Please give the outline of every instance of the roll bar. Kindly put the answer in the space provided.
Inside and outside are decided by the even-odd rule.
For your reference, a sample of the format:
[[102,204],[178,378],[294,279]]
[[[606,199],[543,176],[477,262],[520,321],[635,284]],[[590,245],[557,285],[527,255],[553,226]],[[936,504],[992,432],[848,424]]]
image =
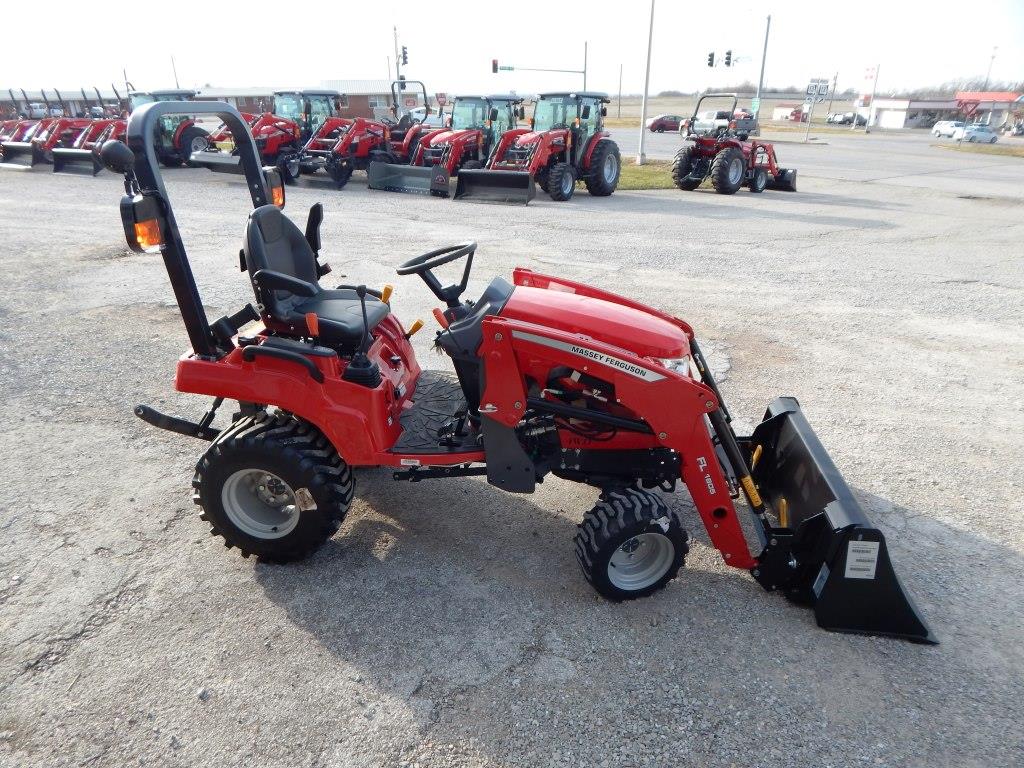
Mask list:
[[271,202],[257,149],[248,126],[234,107],[223,102],[166,101],[146,103],[132,112],[127,125],[126,138],[129,147],[135,154],[135,174],[143,190],[156,190],[167,203],[168,213],[170,208],[167,192],[164,186],[155,147],[158,120],[168,115],[214,115],[226,124],[232,135],[254,207],[259,207]]
[[[271,203],[271,196],[251,132],[238,111],[225,102],[165,101],[146,103],[131,113],[126,130],[126,143],[134,154],[134,181],[143,198],[156,198],[164,224],[164,243],[160,250],[193,349],[198,356],[216,357],[218,348],[218,341],[209,324],[163,181],[155,146],[159,120],[168,115],[215,115],[230,129],[254,208]],[[129,194],[126,198],[130,210],[133,200]],[[125,202],[122,200],[122,219],[125,215]]]

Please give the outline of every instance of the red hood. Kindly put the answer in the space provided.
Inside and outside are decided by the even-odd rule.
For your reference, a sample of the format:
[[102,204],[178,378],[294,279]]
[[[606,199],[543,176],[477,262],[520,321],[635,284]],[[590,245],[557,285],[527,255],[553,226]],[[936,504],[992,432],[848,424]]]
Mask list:
[[429,146],[434,147],[453,142],[462,139],[475,139],[480,130],[476,128],[468,129],[449,129],[437,134],[430,139]]
[[667,359],[677,359],[689,355],[689,343],[682,329],[666,320],[640,310],[598,299],[561,291],[522,286],[517,286],[499,316],[580,334],[631,351],[640,356]]
[[545,136],[550,136],[554,139],[563,138],[568,133],[567,129],[558,128],[545,131],[532,131],[524,133],[517,137],[515,144],[518,147],[525,147],[539,142]]

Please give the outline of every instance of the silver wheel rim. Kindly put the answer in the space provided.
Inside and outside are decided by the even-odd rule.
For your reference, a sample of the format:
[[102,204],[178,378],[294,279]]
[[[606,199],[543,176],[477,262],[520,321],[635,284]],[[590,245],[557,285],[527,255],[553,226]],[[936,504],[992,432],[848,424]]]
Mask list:
[[668,537],[659,533],[644,533],[630,538],[617,548],[610,560],[607,569],[609,581],[616,587],[625,591],[638,591],[655,584],[670,568],[674,558],[674,546]]
[[207,148],[208,144],[205,138],[198,136],[192,139],[190,147],[192,153],[203,151]]
[[618,166],[617,158],[612,153],[606,156],[603,167],[603,174],[605,182],[609,184],[614,183],[617,174]]
[[561,187],[562,194],[569,194],[573,187],[574,181],[571,171],[567,169],[563,174],[562,178]]
[[728,176],[730,185],[734,185],[741,182],[743,174],[743,162],[742,158],[734,158],[734,160],[730,163]]
[[234,525],[249,536],[265,540],[276,539],[286,536],[297,526],[300,516],[294,492],[290,486],[274,474],[260,469],[245,469],[234,472],[227,480],[222,489],[221,500],[225,513]]

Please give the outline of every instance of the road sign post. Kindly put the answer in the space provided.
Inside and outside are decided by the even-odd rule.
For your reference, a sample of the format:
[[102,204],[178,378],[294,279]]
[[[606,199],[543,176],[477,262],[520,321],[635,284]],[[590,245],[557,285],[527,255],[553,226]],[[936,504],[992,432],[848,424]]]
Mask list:
[[809,139],[809,134],[813,117],[814,105],[817,102],[823,102],[825,98],[829,93],[829,83],[828,79],[816,78],[810,81],[806,89],[807,99],[809,106],[809,111],[807,117],[807,124],[804,141],[806,143]]

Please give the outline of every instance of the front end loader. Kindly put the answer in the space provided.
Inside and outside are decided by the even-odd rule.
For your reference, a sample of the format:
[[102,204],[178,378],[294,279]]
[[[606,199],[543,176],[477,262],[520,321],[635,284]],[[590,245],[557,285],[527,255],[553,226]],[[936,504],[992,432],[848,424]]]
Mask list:
[[[275,91],[271,110],[258,114],[243,114],[264,163],[278,167],[288,182],[294,181],[301,174],[300,149],[327,123],[335,119],[340,106],[341,93],[331,90],[305,90],[301,91]],[[191,164],[209,169],[216,172],[241,173],[241,166],[229,129],[223,124],[208,137],[208,147],[191,155]]]
[[593,92],[557,92],[540,95],[535,105],[530,128],[508,130],[491,153],[485,169],[463,171],[459,176],[455,198],[481,201],[526,204],[535,197],[537,185],[555,201],[571,200],[578,181],[583,180],[590,195],[609,196],[616,190],[621,170],[619,148],[604,129],[605,105],[609,100],[606,94]]
[[[100,152],[108,169],[126,176],[120,211],[129,248],[162,255],[192,349],[178,359],[174,385],[180,391],[214,398],[198,422],[137,405],[134,412],[150,425],[211,443],[197,463],[192,483],[201,518],[227,547],[269,563],[305,559],[337,532],[354,497],[354,467],[389,468],[395,481],[418,483],[477,476],[506,493],[530,493],[549,475],[598,489],[596,506],[583,515],[572,544],[584,577],[601,596],[613,602],[642,598],[668,586],[680,573],[691,545],[680,514],[663,497],[685,487],[711,542],[728,566],[748,572],[759,585],[812,607],[818,624],[828,630],[898,637],[921,643],[937,642],[893,570],[885,538],[859,504],[793,398],[776,398],[750,435],[739,436],[690,324],[638,301],[585,284],[520,268],[508,280],[497,275],[474,300],[465,299],[477,245],[471,242],[437,248],[400,263],[398,275],[418,275],[437,299],[435,347],[451,359],[451,371],[421,371],[410,338],[423,324],[403,325],[393,310],[389,285],[379,292],[362,285],[323,286],[330,268],[320,262],[322,205],[311,207],[304,232],[282,212],[286,193],[277,169],[262,169],[254,141],[239,113],[227,104],[201,104],[195,112],[219,115],[235,136],[252,203],[239,258],[255,302],[209,323],[154,151],[155,127],[162,118],[194,109],[189,103],[156,103],[132,114],[125,144],[109,141]],[[463,264],[461,280],[446,286],[434,270],[457,261]],[[218,421],[217,410],[227,399],[235,417]]]
[[408,164],[390,165],[386,168],[375,167],[371,172],[371,188],[379,188],[400,192],[426,194],[449,197],[449,180],[463,171],[483,168],[500,138],[508,131],[517,128],[517,120],[523,117],[522,98],[511,94],[456,96],[446,126],[425,133],[419,141],[414,155]]

